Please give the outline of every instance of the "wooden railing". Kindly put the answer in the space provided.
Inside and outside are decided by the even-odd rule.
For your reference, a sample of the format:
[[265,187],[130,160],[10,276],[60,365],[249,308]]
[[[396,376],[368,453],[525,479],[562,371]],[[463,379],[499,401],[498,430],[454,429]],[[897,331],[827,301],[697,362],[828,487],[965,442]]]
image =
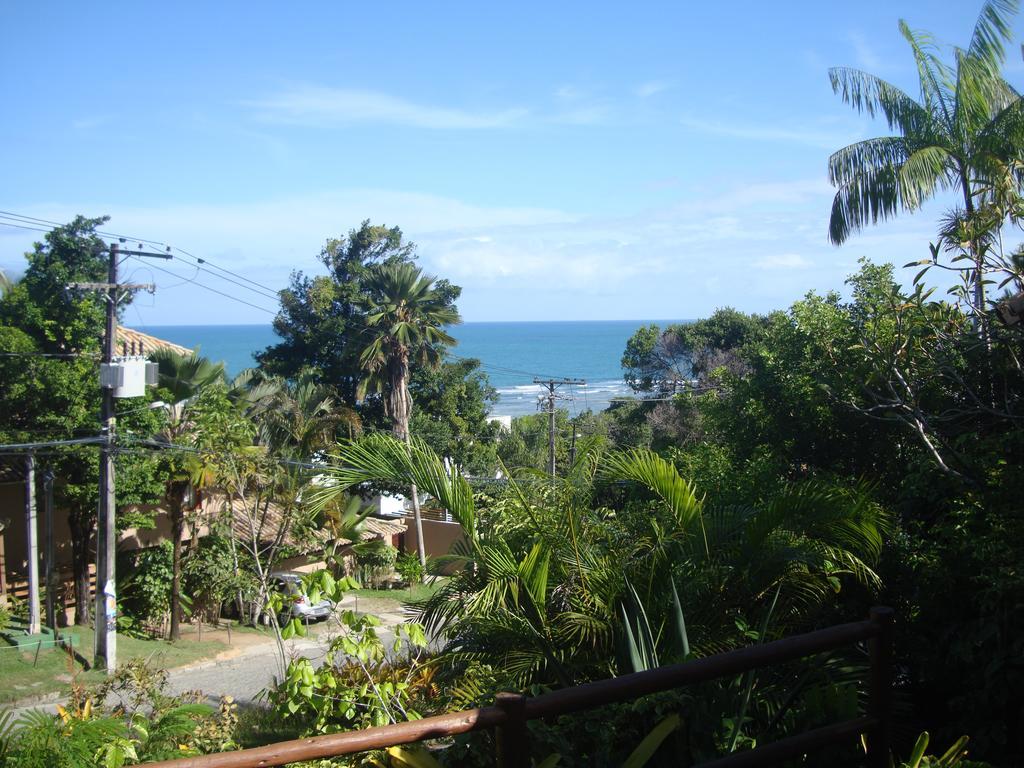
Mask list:
[[502,768],[527,768],[530,764],[528,721],[572,713],[787,662],[867,640],[870,660],[867,712],[861,717],[816,729],[702,764],[701,768],[739,768],[769,765],[825,747],[849,741],[863,733],[868,736],[867,768],[888,768],[891,736],[893,610],[873,607],[867,621],[850,623],[687,662],[555,691],[532,698],[510,693],[499,693],[495,705],[370,729],[300,739],[239,751],[155,763],[163,768],[260,768],[339,756],[487,729],[496,729],[496,764]]

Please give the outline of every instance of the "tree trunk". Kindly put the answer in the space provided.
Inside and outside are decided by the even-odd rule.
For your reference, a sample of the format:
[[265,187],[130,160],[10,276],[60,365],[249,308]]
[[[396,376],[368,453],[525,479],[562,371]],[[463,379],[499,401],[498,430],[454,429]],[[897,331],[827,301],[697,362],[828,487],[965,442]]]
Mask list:
[[169,640],[174,641],[180,640],[181,588],[181,574],[182,540],[184,521],[184,512],[180,493],[175,493],[170,514],[172,545],[172,572],[170,602],[170,621]]
[[[421,565],[424,570],[421,579],[425,576],[426,559],[421,512],[418,497],[418,492],[416,484],[412,482],[411,487],[411,492],[414,516],[414,522],[417,538],[418,557]],[[407,447],[411,448],[411,442],[408,430],[405,431],[405,440]]]
[[[973,303],[972,324],[975,331],[987,342],[987,327],[985,313],[984,256],[981,244],[972,239],[969,244],[970,255],[975,267],[975,274],[973,278]],[[973,219],[976,212],[967,169],[960,168],[962,190],[964,197],[966,218],[969,226],[973,226]]]
[[75,600],[75,609],[74,624],[86,627],[90,622],[92,601],[89,581],[90,543],[95,521],[92,514],[71,508],[68,515],[68,522],[71,535],[71,545]]
[[[409,424],[411,417],[411,399],[408,389],[408,363],[407,354],[399,354],[395,367],[390,396],[390,408],[395,436],[405,442],[407,447],[411,452],[411,440]],[[421,512],[418,497],[418,490],[414,482],[410,488],[417,542],[418,557],[425,574],[426,559]]]

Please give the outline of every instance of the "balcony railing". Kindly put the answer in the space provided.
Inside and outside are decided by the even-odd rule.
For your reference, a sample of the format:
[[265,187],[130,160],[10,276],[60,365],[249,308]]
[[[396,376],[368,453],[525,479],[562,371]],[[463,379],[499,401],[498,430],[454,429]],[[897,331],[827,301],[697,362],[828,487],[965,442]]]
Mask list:
[[704,658],[560,690],[534,697],[502,692],[496,696],[496,705],[363,730],[294,740],[246,750],[173,760],[156,764],[164,768],[263,768],[310,760],[323,759],[487,729],[496,729],[496,764],[501,768],[526,768],[531,764],[527,721],[564,715],[767,667],[867,641],[870,659],[867,708],[864,716],[823,727],[704,763],[700,768],[738,768],[766,766],[831,745],[849,742],[857,736],[867,734],[867,768],[888,768],[891,736],[893,610],[880,607],[871,609],[869,620],[840,625]]

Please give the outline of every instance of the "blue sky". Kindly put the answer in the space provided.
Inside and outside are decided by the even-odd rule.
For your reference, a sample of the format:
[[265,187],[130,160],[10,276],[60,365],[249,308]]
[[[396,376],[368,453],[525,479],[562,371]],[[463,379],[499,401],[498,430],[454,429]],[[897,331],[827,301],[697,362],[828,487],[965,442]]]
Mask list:
[[[316,274],[321,244],[366,220],[398,226],[418,244],[424,267],[465,287],[460,307],[466,320],[617,319],[702,316],[725,304],[754,312],[786,307],[810,289],[839,289],[861,256],[900,263],[924,257],[945,200],[859,235],[839,249],[826,242],[831,194],[826,175],[827,156],[839,147],[888,130],[844,106],[828,84],[828,66],[858,66],[916,92],[915,69],[896,25],[899,17],[951,44],[967,42],[980,2],[811,3],[414,3],[6,4],[0,15],[0,77],[7,110],[0,127],[0,209],[63,222],[77,213],[111,216],[110,230],[173,244],[268,286],[282,287],[293,268]],[[155,296],[140,295],[125,320],[130,324],[268,322],[277,304],[182,263],[163,264],[180,278],[128,261],[125,275],[159,285]],[[0,226],[0,268],[17,271],[36,233]],[[181,283],[189,277],[260,306],[258,310]],[[1023,80],[1019,51],[1006,69],[1012,82]]]

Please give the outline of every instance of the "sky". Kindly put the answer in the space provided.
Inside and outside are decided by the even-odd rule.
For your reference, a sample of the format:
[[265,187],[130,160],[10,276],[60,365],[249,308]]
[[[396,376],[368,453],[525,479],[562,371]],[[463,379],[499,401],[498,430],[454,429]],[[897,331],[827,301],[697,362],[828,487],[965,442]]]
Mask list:
[[[947,44],[966,45],[981,3],[968,0],[749,3],[311,2],[302,3],[6,3],[0,11],[0,81],[6,112],[0,124],[0,210],[60,222],[80,214],[111,217],[106,230],[173,245],[268,288],[284,288],[292,271],[320,274],[317,256],[326,239],[343,235],[366,219],[399,228],[417,245],[423,269],[464,287],[459,306],[465,321],[694,318],[728,305],[753,313],[785,308],[808,291],[840,290],[862,256],[898,264],[925,257],[947,198],[863,232],[838,249],[827,241],[827,225],[832,196],[825,169],[831,152],[863,138],[889,134],[885,124],[858,114],[832,93],[827,72],[832,65],[862,68],[917,94],[916,69],[896,24],[901,17]],[[273,294],[229,283],[181,255],[169,262],[126,260],[123,275],[134,282],[154,282],[158,290],[134,300],[126,324],[269,323],[278,305]],[[17,274],[39,233],[0,225],[0,269]],[[1024,73],[1019,51],[1011,53],[1006,76],[1020,88]]]

